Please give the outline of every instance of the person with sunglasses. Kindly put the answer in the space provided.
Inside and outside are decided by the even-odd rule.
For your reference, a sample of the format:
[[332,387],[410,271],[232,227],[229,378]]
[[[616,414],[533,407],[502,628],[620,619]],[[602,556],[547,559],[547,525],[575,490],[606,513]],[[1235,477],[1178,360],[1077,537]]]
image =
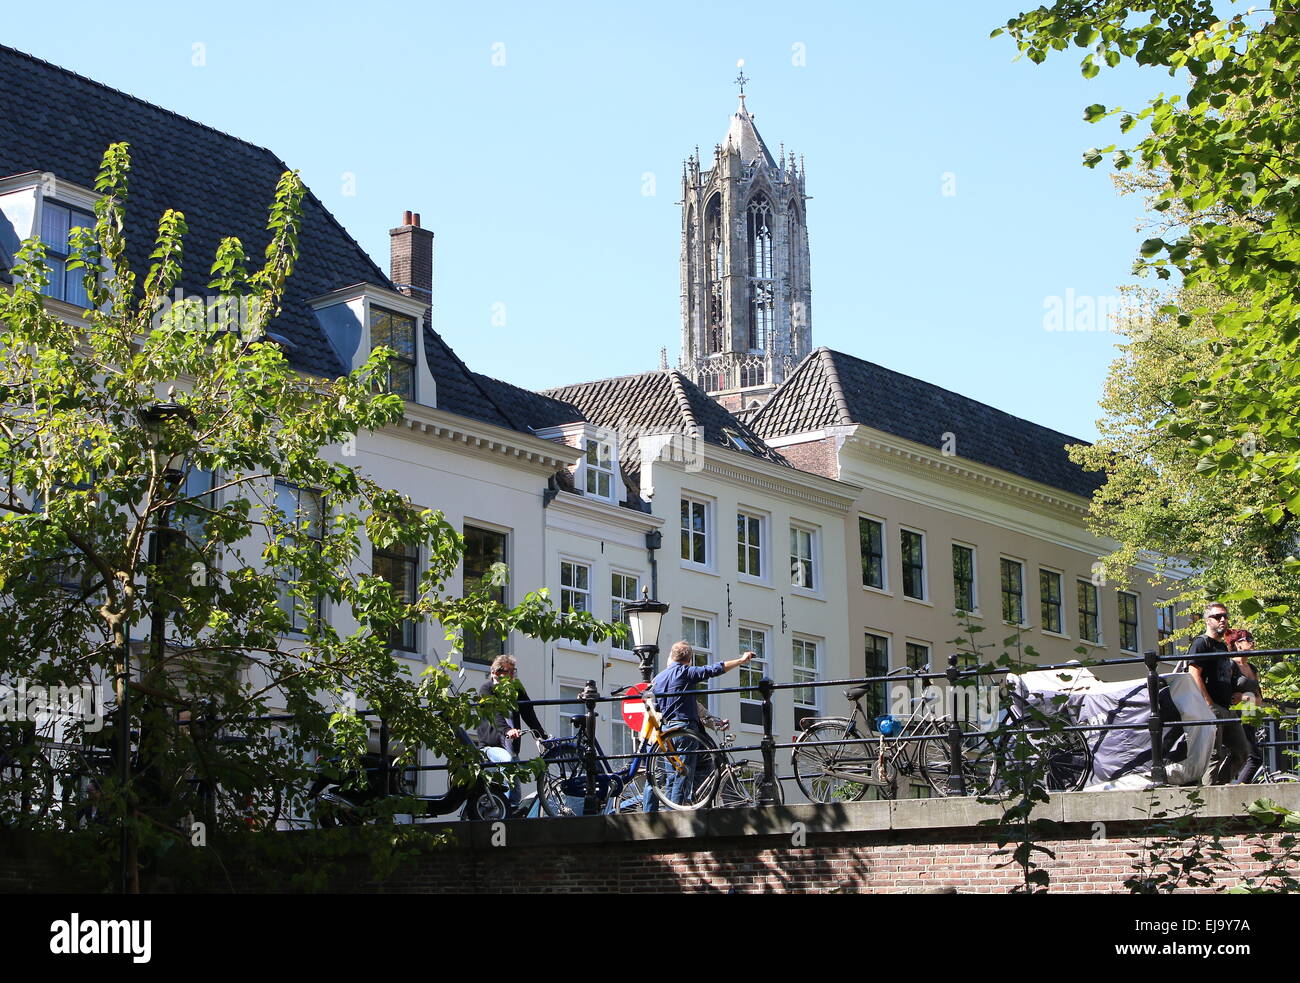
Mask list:
[[1188,671],[1206,702],[1219,721],[1216,731],[1216,742],[1208,774],[1210,784],[1240,783],[1254,773],[1255,766],[1250,763],[1251,747],[1238,716],[1228,709],[1236,701],[1238,670],[1227,644],[1228,616],[1226,606],[1219,602],[1212,602],[1204,608],[1206,632],[1192,640],[1188,650]]

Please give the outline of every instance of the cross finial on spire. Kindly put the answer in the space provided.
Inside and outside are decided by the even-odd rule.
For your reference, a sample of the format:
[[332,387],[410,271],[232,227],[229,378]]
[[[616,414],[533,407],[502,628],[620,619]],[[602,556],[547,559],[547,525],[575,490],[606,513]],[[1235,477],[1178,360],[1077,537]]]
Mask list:
[[739,71],[734,83],[738,85],[740,90],[739,94],[742,111],[745,107],[745,93],[744,88],[750,79],[743,73],[744,59],[739,59],[737,65]]

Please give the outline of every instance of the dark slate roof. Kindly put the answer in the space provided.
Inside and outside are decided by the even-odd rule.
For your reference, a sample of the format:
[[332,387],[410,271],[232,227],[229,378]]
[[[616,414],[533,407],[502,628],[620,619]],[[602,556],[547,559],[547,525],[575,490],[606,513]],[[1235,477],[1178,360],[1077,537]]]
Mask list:
[[[573,404],[544,394],[527,390],[506,382],[476,373],[474,378],[506,412],[532,430],[545,430],[579,422],[589,422],[581,409]],[[639,475],[628,457],[629,451],[624,449],[619,464],[627,494],[626,500],[620,504],[637,511],[649,512],[651,507],[640,498]],[[563,490],[577,493],[573,469],[564,469],[555,476],[556,484]],[[636,450],[634,445],[629,452],[634,459]]]
[[473,373],[474,380],[494,401],[505,412],[520,424],[534,430],[542,430],[586,420],[582,410],[572,404],[478,373]]
[[956,456],[1088,498],[1105,480],[1100,472],[1088,472],[1070,461],[1063,447],[1087,442],[1019,418],[972,399],[853,356],[822,347],[812,352],[750,421],[755,430],[767,438],[810,432],[831,426],[862,425],[924,445],[941,449],[946,432],[954,435]]
[[[132,153],[126,228],[130,265],[140,273],[146,269],[159,217],[167,207],[183,211],[188,226],[182,286],[187,293],[207,294],[208,271],[221,237],[239,236],[252,263],[263,254],[270,235],[265,227],[275,185],[288,166],[270,151],[0,44],[0,176],[45,170],[82,187],[93,188],[103,153],[109,144],[126,140]],[[273,328],[295,346],[285,354],[303,372],[332,377],[345,371],[316,325],[308,300],[334,290],[365,282],[392,289],[391,281],[310,191],[304,197],[299,260],[287,286],[283,309]],[[513,422],[474,381],[465,366],[431,328],[426,331],[427,360],[438,386],[439,407],[500,426],[513,427]]]
[[[544,391],[543,395],[579,408],[587,421],[623,434],[633,435],[676,434],[701,438],[708,443],[741,451],[726,433],[735,434],[746,446],[745,453],[773,463],[786,465],[784,458],[767,446],[750,427],[727,411],[694,383],[674,369],[583,383]],[[625,441],[621,451],[626,462],[635,461],[636,441]]]

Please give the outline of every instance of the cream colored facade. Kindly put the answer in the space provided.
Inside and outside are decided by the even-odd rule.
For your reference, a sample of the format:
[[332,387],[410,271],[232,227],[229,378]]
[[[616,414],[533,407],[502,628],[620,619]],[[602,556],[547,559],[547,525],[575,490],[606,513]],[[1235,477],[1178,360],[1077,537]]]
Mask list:
[[[757,459],[751,455],[698,442],[684,460],[678,440],[642,439],[641,493],[653,505],[650,515],[570,491],[560,491],[548,505],[546,517],[547,586],[555,603],[567,606],[575,596],[601,619],[613,617],[616,588],[627,597],[627,577],[671,605],[660,634],[660,669],[674,641],[691,640],[700,662],[728,661],[752,646],[763,660],[712,681],[713,690],[754,684],[763,674],[783,683],[799,678],[843,678],[849,667],[848,602],[840,580],[846,523],[857,488]],[[546,646],[543,689],[529,691],[538,699],[574,698],[588,679],[595,681],[602,695],[641,679],[639,664],[629,647],[559,641]],[[761,707],[757,694],[720,693],[706,699],[709,712],[729,720],[740,745],[755,744],[761,735]],[[704,507],[704,564],[682,559],[681,514],[683,501]],[[630,730],[622,723],[619,704],[604,704],[598,736],[608,753],[628,753],[634,748]],[[750,576],[738,570],[737,519],[741,513],[758,520],[759,576]],[[791,585],[789,529],[807,533],[813,546],[812,588]],[[794,725],[794,693],[785,689],[774,696],[776,733],[790,734]],[[553,706],[541,715],[551,733],[570,733],[570,726]],[[825,688],[806,691],[819,707],[828,704]],[[661,547],[648,551],[646,535],[661,531]],[[574,592],[577,570],[590,590]],[[802,662],[798,672],[794,665],[796,643]]]
[[[618,601],[637,598],[643,587],[652,587],[651,565],[645,537],[663,526],[663,518],[569,491],[560,491],[545,509],[545,569],[539,582],[546,584],[556,605],[579,606],[605,621],[616,620]],[[631,650],[631,641],[590,643],[561,640],[544,645],[541,655],[541,683],[528,691],[537,699],[560,699],[577,696],[588,681],[594,681],[601,696],[609,696],[612,689],[640,681],[639,662]],[[596,709],[601,718],[597,737],[608,754],[631,752],[630,731],[622,721],[619,704],[600,704]],[[562,715],[584,712],[585,707],[576,703],[566,707],[547,707],[538,713],[549,732],[557,736],[572,733],[572,726]]]
[[[713,681],[716,689],[751,685],[764,674],[779,683],[844,678],[851,668],[852,638],[849,632],[849,597],[843,588],[842,561],[846,547],[845,534],[857,487],[765,461],[746,454],[700,442],[696,459],[661,453],[642,473],[642,489],[667,521],[659,566],[659,597],[673,605],[664,625],[663,649],[683,637],[712,661],[736,658],[745,649],[761,650],[762,659]],[[731,720],[739,744],[754,744],[762,731],[758,695],[722,694],[710,699],[710,711]],[[757,576],[741,571],[738,541],[740,516],[758,520],[759,563]],[[703,564],[695,561],[694,543],[682,543],[682,505],[703,507],[707,530]],[[795,692],[781,689],[774,696],[776,734],[789,736],[795,727]],[[832,688],[808,690],[800,716],[824,713],[834,702]],[[808,578],[806,564],[796,573],[791,544],[792,529],[811,550],[811,586],[798,586],[794,581]]]
[[[929,662],[940,672],[957,648],[951,641],[962,633],[954,574],[954,544],[972,552],[974,602],[969,621],[982,627],[978,642],[997,644],[984,656],[995,658],[1007,649],[1001,643],[1014,633],[1039,653],[1038,663],[1131,657],[1157,647],[1158,607],[1169,593],[1150,585],[1153,568],[1131,570],[1128,585],[1107,584],[1096,563],[1116,545],[1091,534],[1084,526],[1087,499],[860,425],[770,439],[769,444],[781,451],[820,440],[832,443],[842,480],[861,486],[847,529],[843,571],[854,656],[850,667],[854,675],[866,674],[870,634],[887,640],[889,669],[908,665],[908,644],[927,648]],[[864,584],[862,519],[880,524],[883,549],[883,582],[880,587]],[[1022,617],[1018,625],[1004,618],[1003,561],[1020,574]],[[903,531],[922,536],[920,590],[904,581]],[[1089,638],[1081,612],[1080,587],[1097,601],[1095,641]],[[1121,627],[1120,592],[1136,597],[1137,631]],[[1102,676],[1119,679],[1142,674],[1140,665],[1096,670]],[[1058,611],[1044,610],[1053,600],[1052,582],[1060,583]],[[1047,620],[1059,617],[1059,630]]]

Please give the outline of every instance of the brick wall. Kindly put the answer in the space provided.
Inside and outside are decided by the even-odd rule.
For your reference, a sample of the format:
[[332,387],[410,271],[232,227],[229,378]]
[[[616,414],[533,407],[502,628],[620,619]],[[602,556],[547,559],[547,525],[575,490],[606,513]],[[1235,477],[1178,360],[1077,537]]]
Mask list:
[[[278,834],[292,839],[296,859],[276,862],[274,877],[268,877],[266,860],[253,860],[239,844],[212,843],[204,853],[166,859],[155,868],[154,891],[246,892],[295,890],[294,874],[309,871],[318,875],[313,887],[344,891],[403,893],[633,893],[659,892],[902,893],[1006,893],[1021,881],[1018,867],[1001,867],[997,830],[975,824],[1000,812],[968,800],[938,799],[716,811],[701,814],[635,815],[407,828],[420,843],[442,828],[452,830],[458,842],[449,847],[412,852],[389,876],[377,882],[364,850],[346,850],[358,831],[308,831]],[[1133,858],[1152,834],[1150,792],[1057,794],[1040,812],[1059,826],[1039,841],[1056,855],[1040,861],[1051,877],[1051,891],[1063,893],[1125,893],[1124,880],[1133,873]],[[1226,860],[1213,890],[1225,890],[1263,868],[1251,855],[1262,845],[1276,846],[1278,833],[1260,832],[1245,815],[1245,804],[1264,794],[1300,810],[1300,787],[1205,789],[1204,822],[1218,824]],[[0,831],[0,892],[95,891],[89,872],[69,866],[70,850],[52,848],[51,835]],[[1160,805],[1169,809],[1180,792],[1165,790]]]
[[838,458],[834,441],[831,437],[795,444],[784,445],[776,448],[792,465],[799,469],[834,479],[838,478]]
[[[907,836],[890,843],[865,834],[811,834],[803,847],[751,839],[686,846],[630,846],[453,848],[400,869],[382,888],[388,892],[551,893],[640,893],[651,892],[778,893],[1007,893],[1021,881],[1019,867],[998,868],[1004,858],[991,855],[998,848],[996,835],[973,836],[970,831],[954,831],[944,836]],[[1130,853],[1138,850],[1141,834],[1138,829],[1115,829],[1106,841],[1094,840],[1090,826],[1044,842],[1057,856],[1042,863],[1051,876],[1051,890],[1063,893],[1128,893],[1123,881],[1133,873]],[[1220,843],[1238,869],[1220,878],[1219,889],[1227,889],[1262,867],[1250,857],[1261,841],[1255,836],[1238,834],[1225,836]]]
[[425,319],[428,324],[432,297],[434,233],[420,226],[420,216],[407,210],[403,217],[403,225],[390,230],[390,278],[398,287],[399,292],[425,304]]

